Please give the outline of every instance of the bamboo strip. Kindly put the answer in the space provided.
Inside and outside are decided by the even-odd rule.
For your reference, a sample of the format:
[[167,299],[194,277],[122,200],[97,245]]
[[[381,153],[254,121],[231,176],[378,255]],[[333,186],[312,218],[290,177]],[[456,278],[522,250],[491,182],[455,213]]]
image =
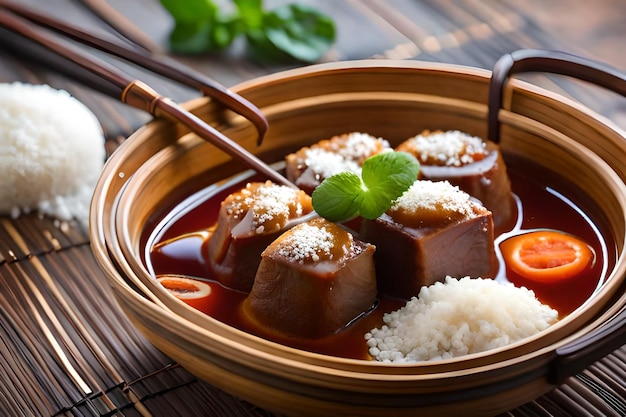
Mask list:
[[550,393],[536,400],[536,402],[542,405],[547,410],[547,416],[564,416],[569,415],[581,417],[594,417],[585,410],[585,408],[577,404],[559,390],[555,390]]
[[[59,337],[55,334],[51,325],[47,319],[50,317],[44,306],[44,311],[41,311],[38,302],[42,301],[42,294],[32,293],[33,287],[31,283],[17,282],[18,297],[24,301],[24,313],[32,318],[32,329],[39,330],[39,341],[45,350],[51,352],[52,356],[62,372],[68,377],[81,398],[93,392],[88,383],[79,373],[73,360],[72,352],[68,352],[64,347],[63,343],[59,341]],[[21,266],[17,265],[18,271]]]
[[[30,276],[36,276],[40,279],[31,281],[42,294],[40,304],[42,310],[46,312],[51,326],[54,330],[56,337],[61,340],[72,358],[78,373],[83,374],[83,379],[92,379],[91,386],[97,386],[98,391],[104,390],[111,385],[122,383],[113,367],[109,367],[110,372],[100,374],[98,378],[90,372],[81,372],[81,370],[90,368],[93,360],[92,354],[99,351],[99,346],[92,341],[89,333],[66,300],[63,294],[54,284],[50,273],[43,266],[39,258],[34,257],[27,263],[23,263],[25,272]],[[91,347],[85,350],[84,345]]]
[[615,393],[602,382],[590,377],[588,371],[577,374],[573,381],[569,381],[569,385],[574,386],[582,383],[588,391],[586,398],[589,402],[595,404],[599,407],[603,407],[605,404],[617,415],[626,415],[626,404],[615,395]]
[[33,414],[37,413],[41,413],[55,408],[50,403],[51,399],[41,398],[35,398],[29,402],[27,397],[21,395],[21,391],[29,391],[36,385],[33,382],[33,375],[25,375],[20,373],[24,370],[18,355],[14,355],[7,344],[3,343],[0,346],[0,365],[7,371],[0,373],[0,383],[8,389],[0,395],[0,401],[1,409],[8,413],[11,409],[14,414],[21,414],[28,411]]
[[41,217],[36,214],[27,214],[14,219],[6,217],[0,217],[0,262],[5,261],[9,262],[76,245],[88,243],[88,238],[86,231],[73,222],[62,222],[46,217]]
[[[93,315],[89,319],[94,325],[94,331],[102,331],[101,340],[109,341],[108,348],[113,352],[117,352],[120,358],[125,358],[130,355],[147,359],[152,365],[145,369],[139,369],[124,379],[129,380],[145,375],[170,363],[171,361],[149,344],[144,338],[139,335],[136,329],[119,308],[113,297],[113,293],[94,259],[88,246],[81,246],[70,251],[66,251],[60,254],[59,265],[65,265],[72,262],[82,275],[70,283],[76,291],[71,296],[75,298],[81,294],[94,294],[91,298],[84,300],[81,305],[83,310]],[[98,324],[104,325],[100,328]]]
[[548,411],[543,407],[535,401],[526,404],[520,407],[513,411],[501,415],[498,417],[505,417],[503,416],[512,417],[540,417],[548,415]]
[[[60,313],[68,316],[68,328],[72,329],[80,340],[76,343],[85,344],[81,351],[84,356],[93,357],[88,363],[93,363],[92,367],[102,368],[102,380],[106,381],[106,386],[119,385],[126,380],[120,373],[122,362],[115,360],[120,356],[112,356],[110,352],[106,352],[107,347],[118,347],[118,340],[108,341],[112,335],[103,334],[95,323],[104,320],[108,312],[107,309],[98,309],[96,304],[82,305],[77,302],[84,300],[88,302],[91,298],[97,299],[102,296],[106,297],[111,295],[83,287],[77,289],[78,285],[96,277],[84,274],[66,254],[62,254],[51,254],[42,258],[41,263],[50,271],[50,275],[55,276],[65,273],[67,277],[66,283],[60,283],[56,291],[57,301],[60,305]],[[55,283],[49,282],[47,284],[51,286]],[[92,296],[88,298],[84,296],[88,294]]]
[[600,361],[589,367],[584,373],[598,382],[601,381],[607,385],[607,389],[612,390],[618,397],[626,398],[626,381],[624,376],[626,372],[626,363],[619,360],[615,354],[613,354],[604,358]]
[[11,387],[21,384],[31,384],[23,387],[22,394],[14,397],[18,399],[23,398],[27,400],[33,396],[33,401],[37,401],[37,394],[43,398],[47,398],[62,408],[70,405],[80,397],[68,382],[67,375],[58,368],[57,364],[51,357],[49,351],[42,347],[37,329],[29,322],[29,318],[21,307],[19,299],[15,298],[11,286],[14,286],[13,282],[15,275],[7,272],[7,268],[3,268],[0,274],[4,290],[0,297],[0,301],[3,306],[3,327],[4,333],[3,337],[8,341],[6,348],[10,350],[10,354],[3,355],[6,359],[11,355],[19,366],[11,367],[14,371],[19,368],[23,373],[16,374]]

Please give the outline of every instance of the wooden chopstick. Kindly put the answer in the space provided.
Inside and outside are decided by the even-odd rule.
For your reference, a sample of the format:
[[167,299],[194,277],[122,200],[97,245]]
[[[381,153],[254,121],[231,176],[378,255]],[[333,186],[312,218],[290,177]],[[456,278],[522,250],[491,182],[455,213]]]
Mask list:
[[163,55],[157,56],[142,49],[134,48],[98,37],[79,28],[28,8],[8,1],[0,0],[0,6],[32,22],[52,30],[79,42],[121,58],[182,84],[198,89],[205,95],[213,98],[229,109],[249,120],[256,127],[258,134],[257,144],[260,145],[268,127],[268,122],[260,110],[242,96],[235,94],[225,87],[201,73],[179,64]]
[[279,184],[295,187],[292,183],[243,147],[230,139],[213,127],[175,103],[170,99],[159,94],[146,84],[130,77],[117,68],[60,39],[58,39],[26,19],[4,7],[5,2],[0,2],[0,26],[29,39],[96,75],[111,85],[109,92],[114,91],[120,94],[116,97],[123,102],[137,108],[148,112],[156,117],[165,116],[184,125],[200,137],[206,140],[250,168]]
[[145,50],[151,52],[159,51],[160,47],[154,42],[144,33],[140,30],[128,19],[105,1],[101,0],[80,0],[79,2],[93,14],[112,28],[122,37]]

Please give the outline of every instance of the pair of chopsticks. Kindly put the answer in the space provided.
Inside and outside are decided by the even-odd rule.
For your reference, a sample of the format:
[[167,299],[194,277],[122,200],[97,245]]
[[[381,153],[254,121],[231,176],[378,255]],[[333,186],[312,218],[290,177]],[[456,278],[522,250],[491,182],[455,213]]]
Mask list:
[[259,109],[244,98],[233,93],[216,82],[186,67],[167,62],[164,56],[157,60],[145,48],[133,48],[94,36],[76,27],[10,1],[0,0],[0,26],[32,41],[79,66],[101,80],[108,87],[101,89],[106,93],[133,107],[146,111],[156,117],[163,116],[183,124],[193,132],[247,166],[266,176],[271,180],[281,184],[293,186],[288,180],[241,146],[196,116],[181,107],[170,99],[161,95],[141,81],[133,78],[107,62],[96,58],[85,51],[51,35],[50,31],[136,64],[173,80],[200,90],[206,95],[216,100],[229,109],[246,118],[257,128],[259,145],[268,127],[267,121]]

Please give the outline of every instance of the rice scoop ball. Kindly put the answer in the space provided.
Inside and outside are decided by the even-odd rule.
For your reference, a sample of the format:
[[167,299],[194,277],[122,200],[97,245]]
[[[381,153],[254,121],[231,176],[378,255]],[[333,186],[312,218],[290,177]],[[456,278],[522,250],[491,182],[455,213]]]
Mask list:
[[97,118],[87,107],[65,91],[55,89],[46,85],[16,83],[0,84],[0,213],[17,217],[22,213],[34,211],[65,221],[76,218],[83,226],[87,226],[89,206],[94,187],[105,160],[104,135]]

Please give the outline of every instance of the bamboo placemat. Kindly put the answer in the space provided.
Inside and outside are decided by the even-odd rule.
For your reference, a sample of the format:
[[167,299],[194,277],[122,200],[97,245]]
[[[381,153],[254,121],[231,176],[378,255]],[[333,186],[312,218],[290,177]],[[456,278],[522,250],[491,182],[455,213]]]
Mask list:
[[[90,250],[88,236],[76,222],[65,223],[31,214],[15,219],[0,216],[0,416],[271,416],[268,412],[233,397],[197,379],[145,340],[119,309],[112,293]],[[371,58],[417,59],[490,68],[502,54],[524,47],[557,49],[583,53],[584,46],[566,41],[542,28],[531,8],[541,4],[539,0],[490,2],[488,7],[479,0],[442,1],[364,0],[314,3],[333,16],[342,27],[336,48],[329,54],[328,60]],[[510,416],[626,416],[626,346],[623,346],[546,395],[506,414]],[[107,136],[107,149],[110,154],[126,136],[147,121],[148,117],[57,74],[47,71],[16,55],[6,46],[0,50],[0,82],[19,80],[35,83],[46,83],[69,91],[94,111],[101,121]],[[626,111],[623,102],[608,99],[605,92],[558,78],[538,76],[533,81],[579,100],[622,125],[626,125]],[[217,60],[180,59],[207,72],[226,85],[282,69],[257,66],[239,57],[226,55]],[[120,9],[129,8],[129,16],[156,12],[154,1],[142,0],[133,2],[110,1]],[[611,21],[597,22],[590,18],[575,29],[600,36],[599,24],[613,29],[612,36],[623,37],[626,31]],[[148,78],[176,99],[190,98],[194,93],[155,78]],[[619,16],[626,17],[626,7],[618,0],[602,0],[592,7],[608,7]],[[148,33],[154,33],[153,25],[159,23],[159,17],[136,20]],[[75,11],[73,1],[64,1],[62,7],[72,7],[71,17],[81,21],[88,17]],[[368,28],[358,40],[348,35],[363,27]],[[575,1],[565,1],[562,11],[575,5]]]

